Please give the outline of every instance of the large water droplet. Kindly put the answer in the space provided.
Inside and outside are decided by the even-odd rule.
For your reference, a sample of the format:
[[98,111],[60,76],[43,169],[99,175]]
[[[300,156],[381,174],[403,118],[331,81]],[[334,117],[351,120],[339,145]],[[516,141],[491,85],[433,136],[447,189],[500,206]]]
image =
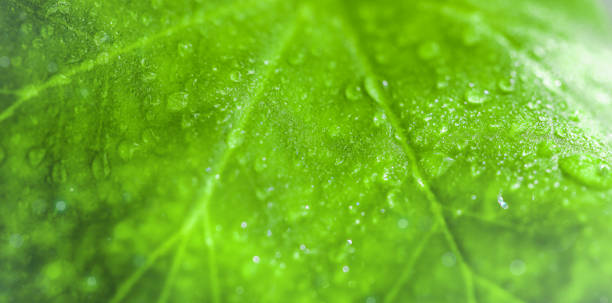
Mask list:
[[577,182],[587,186],[599,189],[607,189],[612,188],[612,174],[610,171],[610,164],[604,161],[587,154],[577,154],[562,158],[559,161],[559,166],[564,173]]
[[514,91],[515,89],[515,80],[514,78],[510,78],[508,79],[503,79],[498,82],[498,86],[501,91],[505,93],[509,93]]
[[515,259],[517,260],[513,260],[510,264],[510,271],[513,275],[517,276],[521,275],[526,271],[526,267],[525,263],[521,260],[519,259]]
[[353,83],[348,85],[345,89],[345,95],[347,99],[354,101],[361,99],[363,97],[363,93],[361,85],[358,83]]
[[189,94],[185,92],[178,92],[170,95],[167,100],[167,106],[169,110],[174,111],[178,111],[182,110],[187,107],[188,103]]
[[471,89],[466,91],[465,96],[466,101],[470,104],[479,105],[485,103],[487,100],[487,95],[480,91],[476,89]]
[[432,59],[436,57],[440,54],[440,48],[439,44],[434,41],[428,41],[421,44],[418,49],[418,55],[421,59],[428,60]]
[[382,83],[383,82],[378,79],[374,77],[369,76],[365,78],[364,83],[365,89],[368,95],[374,100],[378,102],[382,102],[381,101],[382,96],[380,94],[378,88]]
[[28,159],[31,166],[35,167],[39,165],[42,161],[46,154],[46,149],[37,147],[38,148],[32,148],[28,153]]

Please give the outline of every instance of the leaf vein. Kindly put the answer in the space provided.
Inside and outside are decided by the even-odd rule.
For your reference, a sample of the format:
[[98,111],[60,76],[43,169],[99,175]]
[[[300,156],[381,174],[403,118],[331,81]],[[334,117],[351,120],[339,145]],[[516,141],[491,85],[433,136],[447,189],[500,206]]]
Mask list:
[[[384,93],[380,87],[380,84],[372,80],[369,89],[375,91],[371,95],[375,102],[383,109],[396,133],[396,137],[405,153],[408,158],[413,176],[419,185],[421,190],[430,202],[430,206],[443,231],[446,240],[451,250],[459,261],[466,289],[467,301],[471,303],[476,302],[475,295],[472,272],[459,249],[454,236],[449,229],[445,218],[442,212],[442,206],[433,192],[425,182],[421,172],[417,165],[415,152],[409,145],[400,123],[394,112],[390,108],[389,104]],[[349,46],[353,55],[361,67],[363,73],[366,77],[366,86],[369,79],[377,79],[368,58],[362,51],[356,35],[351,28],[352,25],[345,14],[339,13],[340,19],[343,28],[349,41]]]

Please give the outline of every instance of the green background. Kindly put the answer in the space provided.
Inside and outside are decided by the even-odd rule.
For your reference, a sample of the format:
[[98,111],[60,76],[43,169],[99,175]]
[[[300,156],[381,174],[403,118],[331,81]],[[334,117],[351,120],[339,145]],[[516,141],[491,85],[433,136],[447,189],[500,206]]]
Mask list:
[[612,142],[612,76],[611,27],[603,7],[599,2],[580,0],[303,1],[177,0],[128,1],[0,0],[0,302],[582,302],[605,303],[612,300]]

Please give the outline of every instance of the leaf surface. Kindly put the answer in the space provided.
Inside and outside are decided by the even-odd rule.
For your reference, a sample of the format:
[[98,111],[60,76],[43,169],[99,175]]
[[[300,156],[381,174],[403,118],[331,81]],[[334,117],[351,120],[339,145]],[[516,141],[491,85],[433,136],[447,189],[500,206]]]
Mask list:
[[606,302],[612,298],[612,227],[611,118],[612,57],[609,22],[595,1],[503,1],[457,0],[435,1],[162,1],[5,1],[0,2],[0,285],[0,302]]

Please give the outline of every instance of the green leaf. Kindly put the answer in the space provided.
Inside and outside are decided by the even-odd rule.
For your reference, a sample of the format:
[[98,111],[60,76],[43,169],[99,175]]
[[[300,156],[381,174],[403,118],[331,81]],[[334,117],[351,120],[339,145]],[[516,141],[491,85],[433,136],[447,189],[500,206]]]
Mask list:
[[612,300],[612,184],[611,27],[599,4],[591,0],[299,1],[262,0],[94,1],[3,0],[0,9],[0,302],[601,302]]

